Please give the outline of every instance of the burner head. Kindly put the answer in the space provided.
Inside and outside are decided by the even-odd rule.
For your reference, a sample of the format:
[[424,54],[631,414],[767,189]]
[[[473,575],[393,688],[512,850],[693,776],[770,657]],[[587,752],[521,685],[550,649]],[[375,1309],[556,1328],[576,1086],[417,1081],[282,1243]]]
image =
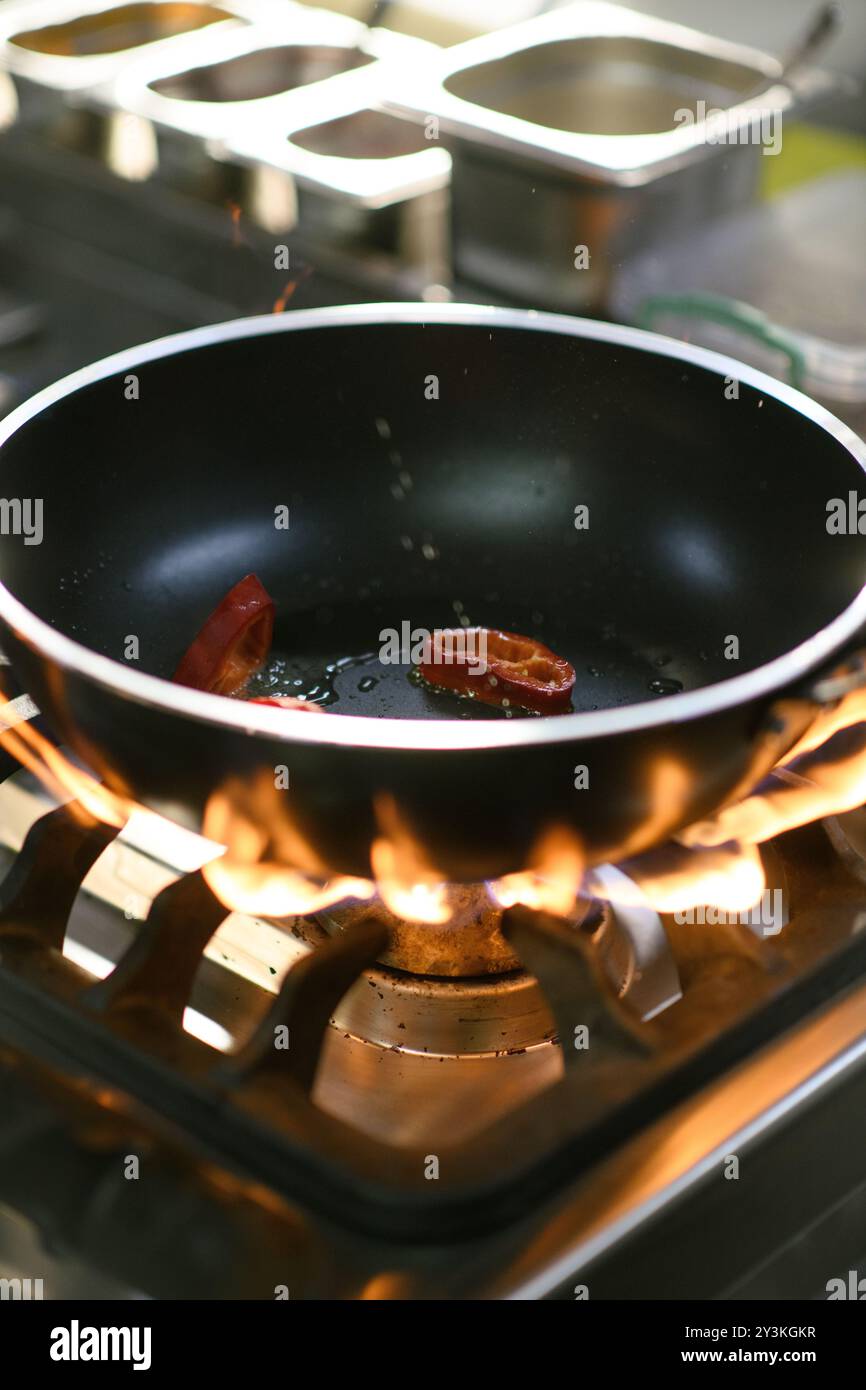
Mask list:
[[344,930],[373,914],[387,925],[391,944],[380,958],[382,964],[414,974],[444,977],[467,977],[499,974],[522,969],[521,962],[500,932],[502,909],[493,904],[484,885],[451,885],[447,893],[452,916],[446,924],[412,923],[395,915],[382,902],[341,905],[317,916],[323,925]]

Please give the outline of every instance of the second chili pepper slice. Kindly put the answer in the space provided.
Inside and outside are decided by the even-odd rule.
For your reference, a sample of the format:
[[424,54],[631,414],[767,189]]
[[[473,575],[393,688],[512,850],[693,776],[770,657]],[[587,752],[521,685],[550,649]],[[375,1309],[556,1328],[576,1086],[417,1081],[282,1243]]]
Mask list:
[[420,673],[431,685],[463,695],[471,695],[483,703],[500,706],[516,706],[539,713],[562,713],[570,709],[570,700],[576,673],[569,662],[535,639],[493,628],[460,629],[436,629],[426,641],[419,666]]

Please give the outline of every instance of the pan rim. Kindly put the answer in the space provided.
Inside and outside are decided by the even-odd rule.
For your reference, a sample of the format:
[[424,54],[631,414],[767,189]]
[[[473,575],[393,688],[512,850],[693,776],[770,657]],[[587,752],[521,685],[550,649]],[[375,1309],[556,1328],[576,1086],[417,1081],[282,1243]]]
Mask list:
[[[745,673],[694,690],[606,710],[575,712],[547,719],[511,721],[412,720],[354,715],[311,721],[305,714],[248,704],[177,685],[161,677],[138,672],[59,633],[25,605],[0,581],[0,617],[22,642],[43,657],[120,698],[220,728],[281,743],[421,751],[546,746],[628,734],[713,715],[783,691],[833,655],[866,624],[866,584],[832,621],[780,656]],[[843,446],[866,474],[866,444],[842,421],[803,393],[729,356],[636,328],[542,311],[456,303],[430,305],[410,302],[345,305],[253,316],[187,330],[123,350],[73,372],[35,394],[0,421],[0,449],[20,429],[47,408],[80,389],[137,366],[200,347],[268,334],[353,325],[446,323],[547,332],[617,344],[703,367],[744,383],[787,406],[825,430]]]

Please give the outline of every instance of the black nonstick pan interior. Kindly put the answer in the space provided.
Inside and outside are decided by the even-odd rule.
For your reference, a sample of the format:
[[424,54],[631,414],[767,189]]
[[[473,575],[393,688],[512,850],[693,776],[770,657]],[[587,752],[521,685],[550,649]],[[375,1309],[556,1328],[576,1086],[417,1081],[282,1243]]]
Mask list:
[[[18,597],[63,632],[121,661],[129,634],[139,637],[138,669],[168,677],[208,612],[244,573],[256,571],[278,604],[275,652],[285,658],[278,688],[332,699],[334,712],[412,717],[502,717],[501,713],[432,694],[376,659],[383,628],[452,626],[462,619],[537,636],[575,664],[574,708],[596,709],[657,699],[753,669],[797,644],[848,605],[863,581],[856,537],[828,537],[824,523],[826,498],[849,487],[852,463],[842,447],[805,419],[745,385],[737,402],[725,397],[718,374],[673,358],[622,352],[616,344],[477,325],[384,323],[242,338],[141,365],[137,399],[129,399],[123,374],[91,385],[39,416],[4,446],[4,486],[45,498],[45,540],[39,548],[3,547],[3,580]],[[741,657],[734,665],[723,654],[730,633],[738,637]],[[589,507],[589,529],[574,529],[577,506]],[[291,509],[287,531],[273,524],[280,506]]]

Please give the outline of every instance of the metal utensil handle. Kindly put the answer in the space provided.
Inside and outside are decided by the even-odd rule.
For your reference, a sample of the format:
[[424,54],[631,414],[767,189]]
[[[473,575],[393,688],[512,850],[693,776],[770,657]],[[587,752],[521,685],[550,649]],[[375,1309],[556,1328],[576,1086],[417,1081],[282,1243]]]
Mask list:
[[777,77],[771,80],[764,77],[744,94],[736,98],[736,104],[741,105],[756,101],[774,86],[781,84],[790,85],[791,78],[809,61],[813,59],[838,28],[842,15],[841,6],[834,0],[830,0],[818,10],[801,38],[794,42],[780,62],[780,71]]

